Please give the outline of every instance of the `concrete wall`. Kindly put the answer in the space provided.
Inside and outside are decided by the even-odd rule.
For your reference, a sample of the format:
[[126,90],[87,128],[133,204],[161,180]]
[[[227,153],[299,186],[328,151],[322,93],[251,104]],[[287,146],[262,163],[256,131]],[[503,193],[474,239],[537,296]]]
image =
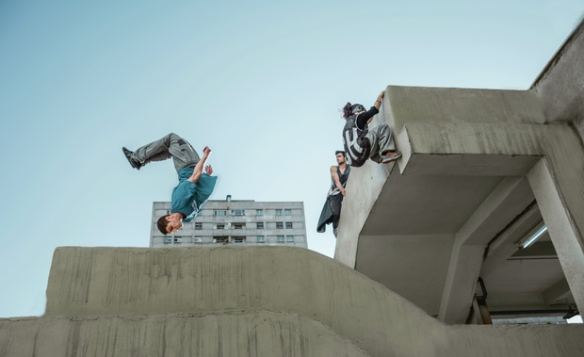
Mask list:
[[47,291],[47,312],[42,318],[10,320],[0,320],[0,356],[53,356],[57,355],[96,356],[195,355],[214,356],[534,356],[575,356],[584,349],[584,326],[447,326],[430,317],[409,302],[375,282],[331,259],[304,249],[276,247],[141,249],[135,248],[58,248],[55,254]]
[[357,357],[369,355],[319,322],[293,314],[264,311],[250,312],[233,311],[224,313],[141,316],[114,316],[83,318],[53,318],[49,317],[16,321],[0,320],[0,357],[34,356],[38,357],[75,356],[91,356],[98,357],[121,356],[273,356],[336,356]]
[[566,121],[572,123],[577,129],[581,138],[584,138],[584,23],[583,19],[543,70],[531,87],[542,100],[548,122]]

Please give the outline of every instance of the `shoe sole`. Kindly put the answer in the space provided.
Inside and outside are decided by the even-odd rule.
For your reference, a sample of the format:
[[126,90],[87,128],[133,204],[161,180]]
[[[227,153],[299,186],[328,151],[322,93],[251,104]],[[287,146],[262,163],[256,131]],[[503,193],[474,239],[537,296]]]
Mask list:
[[398,160],[403,155],[399,154],[401,155],[397,155],[393,157],[384,159],[384,160],[380,163],[385,164]]

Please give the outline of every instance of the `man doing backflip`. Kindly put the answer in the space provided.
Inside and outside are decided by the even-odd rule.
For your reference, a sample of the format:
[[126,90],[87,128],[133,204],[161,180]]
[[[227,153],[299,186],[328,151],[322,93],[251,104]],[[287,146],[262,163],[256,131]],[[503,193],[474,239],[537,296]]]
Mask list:
[[343,109],[343,116],[346,120],[346,124],[343,130],[343,140],[346,153],[347,164],[351,166],[358,167],[362,166],[368,158],[377,163],[384,164],[397,160],[401,157],[401,152],[396,151],[391,128],[386,124],[380,124],[372,128],[368,128],[368,124],[379,111],[385,93],[382,91],[374,104],[367,112],[362,104],[355,104],[347,103]]
[[133,152],[125,148],[121,149],[132,167],[138,170],[152,161],[162,161],[172,157],[178,176],[179,184],[172,190],[171,203],[171,213],[160,218],[157,223],[158,229],[164,234],[175,232],[181,228],[184,222],[189,222],[193,220],[200,210],[202,205],[212,193],[218,177],[210,175],[214,172],[209,164],[203,173],[203,168],[211,151],[207,146],[203,150],[203,157],[201,158],[189,143],[172,132],[161,139],[143,146]]
[[345,188],[350,172],[350,168],[346,163],[345,152],[341,151],[335,151],[336,159],[338,166],[331,166],[330,169],[331,179],[332,183],[328,193],[327,199],[322,209],[317,228],[317,232],[322,233],[326,232],[326,225],[332,223],[333,227],[333,232],[336,238],[337,233],[343,198],[346,194]]

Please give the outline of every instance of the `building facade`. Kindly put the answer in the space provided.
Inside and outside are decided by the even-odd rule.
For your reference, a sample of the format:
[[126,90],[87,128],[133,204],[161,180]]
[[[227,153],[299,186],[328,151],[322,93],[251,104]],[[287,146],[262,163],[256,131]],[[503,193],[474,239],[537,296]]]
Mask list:
[[197,217],[191,222],[185,223],[182,229],[170,235],[163,235],[158,229],[156,224],[159,218],[170,213],[170,202],[153,202],[153,208],[151,226],[150,247],[219,246],[227,244],[243,245],[277,245],[307,248],[305,220],[303,202],[257,202],[253,200],[231,200],[231,196],[227,196],[226,200],[210,200],[205,203]]

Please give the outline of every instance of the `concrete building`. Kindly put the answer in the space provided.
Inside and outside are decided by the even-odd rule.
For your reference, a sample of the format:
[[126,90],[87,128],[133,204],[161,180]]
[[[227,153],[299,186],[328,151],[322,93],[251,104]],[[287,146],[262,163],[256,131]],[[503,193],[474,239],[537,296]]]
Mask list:
[[[495,90],[388,86],[378,122],[386,122],[395,129],[397,145],[405,156],[396,164],[383,166],[371,163],[352,171],[344,201],[335,258],[404,297],[443,322],[461,324],[525,318],[529,321],[563,318],[584,311],[584,154],[582,137],[584,132],[584,21],[575,30],[528,90]],[[527,241],[544,225],[548,230],[527,248]]]
[[248,245],[280,245],[307,248],[305,219],[303,202],[258,202],[251,200],[232,200],[230,195],[224,200],[210,200],[205,203],[197,217],[191,222],[185,223],[182,229],[170,235],[165,236],[158,230],[156,223],[160,217],[170,213],[170,202],[154,202],[153,207],[150,242],[150,247],[157,248],[163,247],[208,246],[220,246],[225,244]]

